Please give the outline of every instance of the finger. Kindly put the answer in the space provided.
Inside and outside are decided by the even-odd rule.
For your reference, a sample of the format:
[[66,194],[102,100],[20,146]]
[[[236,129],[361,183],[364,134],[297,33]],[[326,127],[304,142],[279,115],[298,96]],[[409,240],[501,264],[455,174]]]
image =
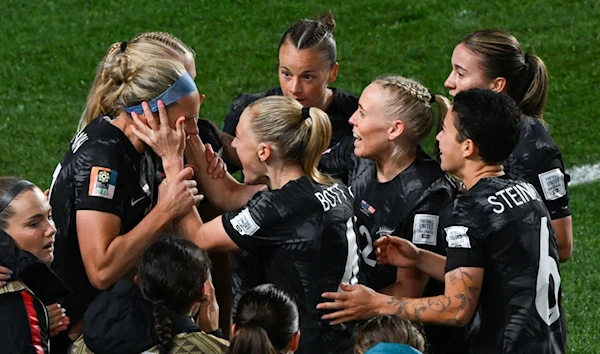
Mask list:
[[348,316],[351,311],[352,310],[345,309],[343,310],[337,311],[330,313],[326,314],[322,316],[321,317],[322,320],[334,320],[339,319],[343,317]]
[[181,170],[175,178],[175,182],[181,182],[187,180],[188,180],[193,177],[193,169],[189,167],[187,167]]
[[196,188],[191,188],[187,190],[190,192],[190,193],[192,197],[198,194],[198,189]]
[[349,303],[346,301],[334,301],[330,302],[324,302],[320,303],[315,307],[319,310],[335,310],[346,309],[350,307]]
[[143,122],[142,122],[137,113],[133,112],[132,111],[131,116],[134,122],[134,126],[142,133],[146,135],[150,135],[151,134],[153,129]]
[[181,141],[184,147],[185,147],[186,139],[186,135],[184,129],[184,127],[186,119],[185,117],[181,117],[176,121],[175,128],[177,138]]
[[[345,291],[348,292],[355,290],[357,287],[357,286],[341,282],[343,283],[340,284],[340,288]],[[340,299],[343,297],[344,299],[348,298],[348,295],[343,293],[340,293],[341,296]]]
[[197,187],[197,181],[193,179],[189,179],[184,181],[183,182],[186,188],[192,188]]
[[195,206],[196,205],[197,205],[204,199],[204,195],[202,194],[198,194],[194,196],[193,197]]
[[344,301],[348,299],[349,298],[348,294],[346,294],[338,292],[326,292],[321,295],[324,298],[336,300]]
[[[151,129],[155,131],[159,130],[160,126],[160,121],[157,122],[155,116],[147,102],[143,101],[142,104],[144,115]],[[161,119],[160,114],[160,107],[162,102],[160,100],[158,103],[159,115],[159,119]]]
[[132,125],[130,126],[131,130],[136,137],[149,146],[153,148],[156,146],[152,141],[149,136],[149,135],[145,133],[138,130],[136,126]]
[[159,118],[161,126],[168,127],[170,126],[169,121],[168,115],[166,109],[162,100],[158,100],[157,104],[158,108]]
[[352,316],[345,316],[331,322],[330,321],[330,325],[334,326],[335,325],[339,325],[350,321],[354,321],[360,318],[356,317],[358,316],[354,316],[350,315]]
[[227,166],[223,160],[221,160],[222,164],[222,168],[221,168],[220,172],[217,177],[219,178],[217,179],[221,179],[225,177],[227,173]]

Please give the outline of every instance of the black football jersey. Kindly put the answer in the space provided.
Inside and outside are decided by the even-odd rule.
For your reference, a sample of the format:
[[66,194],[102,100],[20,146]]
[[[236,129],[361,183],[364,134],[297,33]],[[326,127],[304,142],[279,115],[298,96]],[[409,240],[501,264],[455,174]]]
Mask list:
[[467,329],[469,333],[468,338],[471,353],[565,353],[565,317],[561,307],[561,281],[558,262],[556,238],[549,214],[534,187],[530,183],[505,177],[484,178],[458,199],[452,213],[450,225],[444,229],[448,245],[446,272],[462,267],[473,267],[484,268],[484,277],[476,316]]
[[91,122],[85,129],[74,137],[67,152],[54,172],[51,188],[50,201],[57,230],[55,246],[55,257],[52,267],[73,292],[61,300],[69,315],[73,324],[81,319],[86,308],[99,292],[89,282],[81,257],[76,226],[76,210],[94,210],[118,215],[121,220],[120,234],[126,233],[135,227],[150,210],[154,202],[153,191],[157,190],[157,172],[153,170],[153,164],[144,162],[146,158],[137,151],[121,130],[111,124],[109,118],[101,117]]
[[[358,98],[354,95],[331,87],[334,97],[332,102],[325,112],[329,115],[330,120],[332,127],[332,137],[329,145],[332,146],[339,142],[344,136],[352,136],[352,127],[348,121],[352,115],[358,108]],[[241,115],[244,109],[253,102],[259,99],[270,96],[283,96],[282,89],[278,87],[256,94],[242,94],[238,95],[230,106],[223,123],[223,131],[235,136],[235,131]]]
[[299,308],[301,334],[299,353],[344,353],[350,351],[352,333],[344,326],[332,326],[319,318],[325,313],[315,308],[322,301],[321,294],[327,291],[338,291],[341,282],[357,284],[358,260],[355,236],[351,223],[352,213],[351,197],[345,185],[337,183],[331,186],[317,184],[305,176],[297,180],[289,182],[281,189],[257,193],[244,208],[222,215],[222,219],[225,230],[234,242],[245,252],[240,258],[248,268],[243,268],[244,274],[237,274],[240,268],[234,268],[234,293],[255,286],[246,282],[272,283],[293,295]]
[[454,186],[441,170],[437,162],[431,159],[419,147],[416,160],[407,168],[390,181],[382,183],[376,181],[376,161],[361,158],[354,155],[353,139],[346,138],[323,156],[320,165],[320,169],[342,179],[348,178],[350,190],[354,197],[354,227],[359,241],[360,265],[359,279],[361,283],[377,290],[397,282],[397,267],[377,264],[373,242],[383,235],[395,235],[405,238],[421,248],[430,250],[439,254],[445,254],[445,247],[439,223],[440,211],[454,199],[456,192]]
[[566,174],[560,149],[554,141],[546,128],[538,119],[526,116],[521,119],[519,126],[520,130],[520,139],[513,152],[504,163],[505,172],[509,175],[523,179],[530,183],[535,187],[547,208],[552,219],[562,218],[571,215],[568,206],[569,199],[568,184],[570,177]]

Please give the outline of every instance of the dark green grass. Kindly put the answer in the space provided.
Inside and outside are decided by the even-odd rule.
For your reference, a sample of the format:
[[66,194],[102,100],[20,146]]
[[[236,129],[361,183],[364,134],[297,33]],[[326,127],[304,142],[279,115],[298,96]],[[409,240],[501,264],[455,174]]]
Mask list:
[[[443,83],[450,69],[450,58],[453,47],[461,37],[477,29],[496,28],[510,31],[520,40],[526,51],[538,54],[546,62],[551,78],[549,99],[545,117],[556,141],[561,146],[567,166],[600,162],[600,129],[596,129],[598,116],[595,108],[600,88],[600,33],[598,25],[600,1],[493,1],[471,2],[451,0],[397,1],[302,1],[165,1],[152,3],[138,0],[122,1],[29,1],[3,0],[0,18],[0,175],[21,175],[44,187],[49,187],[52,173],[75,131],[97,63],[111,43],[128,39],[142,31],[159,30],[171,32],[193,47],[197,54],[198,86],[207,96],[202,108],[202,116],[220,123],[232,99],[241,92],[257,92],[277,85],[277,47],[281,34],[295,20],[332,10],[338,22],[335,32],[338,42],[340,74],[335,86],[358,94],[375,77],[384,73],[400,74],[418,79],[434,92],[446,94]],[[600,282],[594,268],[599,263],[596,236],[599,226],[598,183],[573,189],[572,205],[574,210],[576,253],[571,263],[563,267],[566,311],[570,321],[570,353],[589,353],[594,351],[599,338],[595,331],[599,319],[597,293]]]

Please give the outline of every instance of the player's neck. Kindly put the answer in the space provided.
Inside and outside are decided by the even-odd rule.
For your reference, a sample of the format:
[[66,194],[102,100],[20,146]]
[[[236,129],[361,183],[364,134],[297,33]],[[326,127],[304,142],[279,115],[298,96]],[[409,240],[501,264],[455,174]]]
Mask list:
[[399,174],[407,168],[414,162],[416,158],[415,154],[409,154],[407,153],[400,156],[391,155],[387,159],[381,160],[376,160],[377,172],[377,181],[381,183],[387,182],[395,178]]
[[502,165],[481,165],[470,169],[470,171],[466,173],[462,176],[462,180],[467,190],[473,187],[477,182],[483,178],[490,177],[499,177],[505,175],[504,170]]
[[269,182],[269,187],[273,190],[277,189],[281,189],[284,185],[291,181],[296,180],[306,175],[305,174],[300,166],[296,164],[281,164],[276,166],[267,166],[267,175]]

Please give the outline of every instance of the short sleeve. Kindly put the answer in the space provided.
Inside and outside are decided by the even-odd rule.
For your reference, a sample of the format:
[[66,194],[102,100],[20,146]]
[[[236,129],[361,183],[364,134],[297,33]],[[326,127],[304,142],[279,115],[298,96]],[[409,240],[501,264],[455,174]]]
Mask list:
[[291,219],[293,215],[302,211],[298,210],[292,210],[289,205],[299,205],[296,200],[293,204],[290,198],[286,198],[287,192],[280,190],[270,191],[260,192],[251,199],[247,205],[235,211],[223,214],[222,220],[224,228],[230,237],[241,249],[248,250],[254,250],[294,242],[295,228],[291,223]]
[[532,183],[538,192],[550,214],[552,220],[570,216],[569,203],[568,183],[570,180],[570,175],[566,174],[560,152],[556,151],[552,151],[544,155],[546,156],[537,164],[535,172],[537,176],[533,179]]
[[126,172],[123,163],[123,152],[118,150],[116,146],[101,147],[93,146],[80,152],[78,159],[81,163],[77,167],[74,177],[75,210],[94,210],[111,213],[121,217],[123,210],[123,201],[126,187],[122,181],[126,178]]
[[[472,267],[485,268],[485,252],[484,245],[486,234],[489,230],[484,229],[488,226],[487,220],[477,209],[473,210],[473,204],[459,199],[454,208],[449,223],[450,226],[444,227],[443,233],[446,241],[446,255],[447,257],[445,269],[446,273],[460,267]],[[465,196],[460,198],[469,198]]]

